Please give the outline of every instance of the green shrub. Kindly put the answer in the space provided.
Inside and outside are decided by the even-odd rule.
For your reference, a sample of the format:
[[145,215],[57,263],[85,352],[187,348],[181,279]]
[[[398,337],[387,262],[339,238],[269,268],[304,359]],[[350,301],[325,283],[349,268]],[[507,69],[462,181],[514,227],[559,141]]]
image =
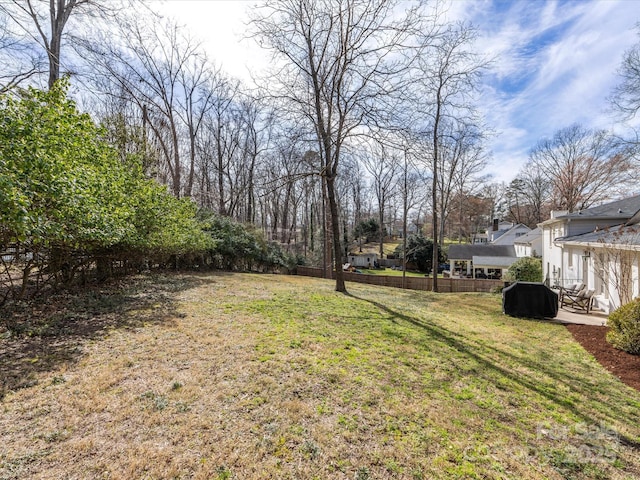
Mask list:
[[505,279],[510,281],[542,282],[542,263],[540,258],[527,257],[523,257],[514,262],[509,268]]
[[[407,263],[412,264],[421,272],[431,272],[433,260],[433,240],[426,237],[420,232],[407,236],[407,252],[406,259]],[[403,258],[403,245],[401,244],[396,247],[395,252],[396,258]],[[438,259],[439,263],[445,262],[445,258],[439,244],[438,249]]]
[[275,242],[268,242],[261,231],[254,226],[240,223],[228,217],[221,216],[214,212],[201,210],[198,215],[205,231],[210,237],[211,248],[209,252],[214,267],[232,271],[236,270],[255,271],[288,271],[296,267],[296,257],[284,250],[283,246]]
[[196,206],[188,199],[176,199],[165,187],[145,177],[142,168],[142,160],[134,155],[121,157],[118,152],[105,138],[106,131],[95,124],[89,115],[80,112],[75,103],[65,97],[69,86],[68,80],[60,80],[49,92],[29,88],[16,95],[0,95],[0,250],[18,242],[42,255],[34,255],[29,268],[50,272],[58,283],[70,284],[78,271],[88,271],[95,259],[97,277],[104,280],[112,273],[114,264],[141,265],[148,258],[176,259],[172,263],[177,266],[179,257],[201,257],[216,246],[212,237],[203,231],[203,225],[196,217]]
[[632,354],[640,355],[640,297],[620,307],[610,314],[608,322],[609,328],[607,335],[607,341],[616,348],[620,349]]

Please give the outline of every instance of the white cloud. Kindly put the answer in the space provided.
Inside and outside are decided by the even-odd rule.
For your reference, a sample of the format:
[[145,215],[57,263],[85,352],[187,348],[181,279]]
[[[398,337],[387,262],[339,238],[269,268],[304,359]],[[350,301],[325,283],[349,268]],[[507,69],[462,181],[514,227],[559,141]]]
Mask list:
[[[497,132],[490,144],[494,154],[493,172],[499,180],[510,181],[527,158],[529,151],[541,138],[551,136],[559,129],[578,121],[590,127],[611,128],[612,120],[605,112],[607,98],[616,81],[616,71],[625,50],[639,40],[633,26],[640,20],[640,0],[587,0],[572,2],[518,0],[510,2],[499,0],[452,1],[447,13],[450,19],[466,19],[479,27],[481,34],[475,49],[496,58],[483,88],[481,109],[486,117],[487,124]],[[253,1],[223,0],[210,1],[172,0],[158,6],[164,14],[175,16],[179,22],[187,24],[192,34],[204,40],[209,56],[227,72],[246,81],[250,80],[249,72],[263,71],[268,64],[267,55],[249,39],[244,39],[246,32],[247,8],[253,8]]]
[[213,1],[191,0],[169,0],[158,5],[156,10],[166,16],[176,19],[179,24],[184,24],[191,34],[202,41],[211,60],[222,67],[224,71],[233,76],[249,82],[251,77],[250,73],[266,67],[268,63],[267,54],[256,45],[253,39],[247,38],[248,26],[248,9],[252,7],[255,2],[238,0],[219,0]]
[[507,181],[515,175],[519,167],[526,159],[526,154],[539,140],[572,123],[578,122],[590,127],[610,128],[613,122],[605,113],[606,99],[616,81],[616,71],[625,49],[638,40],[632,27],[640,16],[639,1],[598,1],[563,4],[520,1],[511,4],[509,10],[479,25],[486,34],[483,40],[485,51],[497,52],[496,67],[487,78],[488,86],[482,107],[489,121],[500,133],[492,140],[495,163],[510,166],[499,170],[501,179]]

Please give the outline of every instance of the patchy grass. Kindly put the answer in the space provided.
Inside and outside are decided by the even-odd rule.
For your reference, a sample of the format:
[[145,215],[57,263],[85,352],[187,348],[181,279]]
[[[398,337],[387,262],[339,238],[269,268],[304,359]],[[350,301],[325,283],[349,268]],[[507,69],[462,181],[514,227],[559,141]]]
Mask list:
[[[355,253],[374,253],[379,254],[379,250],[380,246],[379,242],[370,242],[362,244],[362,252],[360,252],[360,247],[357,243],[352,246],[352,251]],[[394,254],[396,249],[403,242],[399,241],[393,242],[387,242],[383,243],[383,251],[384,255]]]
[[[305,479],[558,478],[630,479],[640,477],[639,425],[640,393],[620,383],[579,346],[564,327],[551,323],[515,319],[501,315],[499,297],[486,294],[435,294],[349,284],[350,295],[334,293],[332,282],[318,279],[264,275],[194,274],[135,280],[130,294],[120,286],[121,304],[104,306],[99,299],[92,321],[110,326],[94,329],[88,339],[72,338],[81,353],[32,372],[33,381],[7,393],[0,406],[0,479],[90,478]],[[15,333],[0,340],[4,361],[17,362],[9,346],[24,339]],[[62,345],[68,340],[63,327],[74,322],[73,315],[60,324],[56,337]],[[81,309],[85,302],[78,296],[65,314]]]
[[[364,274],[376,275],[389,276],[397,276],[402,277],[402,270],[395,270],[390,268],[382,269],[374,269],[358,268],[359,271]],[[425,277],[424,273],[409,271],[407,271],[406,274],[407,277]]]

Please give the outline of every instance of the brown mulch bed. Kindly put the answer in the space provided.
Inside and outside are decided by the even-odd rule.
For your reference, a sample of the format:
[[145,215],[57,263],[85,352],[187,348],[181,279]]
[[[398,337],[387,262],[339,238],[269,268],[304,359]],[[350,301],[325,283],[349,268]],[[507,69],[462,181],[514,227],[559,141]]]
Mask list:
[[573,336],[587,351],[593,355],[600,364],[616,376],[624,383],[640,391],[640,355],[632,355],[620,350],[616,349],[606,341],[606,334],[608,327],[588,325],[568,324],[566,326]]

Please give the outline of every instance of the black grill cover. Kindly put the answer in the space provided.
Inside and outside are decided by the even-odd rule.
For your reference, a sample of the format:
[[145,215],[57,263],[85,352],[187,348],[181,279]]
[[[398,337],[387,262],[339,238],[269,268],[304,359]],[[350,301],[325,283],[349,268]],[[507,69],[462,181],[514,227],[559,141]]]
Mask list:
[[503,312],[508,315],[516,317],[541,318],[552,318],[556,317],[558,310],[558,295],[542,283],[530,282],[517,282],[503,289]]

